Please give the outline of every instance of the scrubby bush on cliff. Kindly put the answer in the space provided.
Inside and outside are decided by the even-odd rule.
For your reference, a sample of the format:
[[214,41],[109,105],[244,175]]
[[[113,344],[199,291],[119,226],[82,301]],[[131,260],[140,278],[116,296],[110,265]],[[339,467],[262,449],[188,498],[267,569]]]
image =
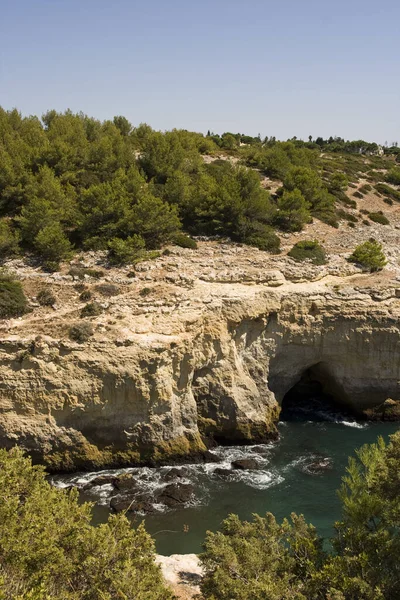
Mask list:
[[69,337],[74,341],[81,343],[87,342],[92,335],[93,335],[94,331],[93,327],[91,323],[85,322],[78,322],[71,326],[69,330]]
[[221,531],[216,533],[208,532],[201,559],[205,569],[202,591],[206,600],[318,600],[393,600],[400,597],[400,432],[392,436],[388,446],[379,438],[378,443],[363,447],[357,453],[357,458],[351,458],[339,495],[342,503],[342,520],[335,524],[335,533],[330,551],[324,551],[314,528],[306,523],[301,516],[292,515],[291,520],[278,524],[270,513],[265,518],[255,515],[252,522],[241,521],[237,516],[231,515],[223,522]]
[[12,228],[7,220],[3,219],[0,222],[0,260],[14,255],[18,253],[19,249],[19,236],[16,231]]
[[182,233],[177,233],[174,237],[172,241],[174,245],[179,246],[177,247],[192,249],[197,249],[197,241],[192,238]]
[[9,273],[0,271],[0,318],[12,318],[21,316],[27,312],[28,306],[28,302],[24,293],[21,283],[17,280]]
[[303,261],[307,260],[311,261],[315,265],[321,265],[326,264],[327,260],[325,251],[323,247],[317,241],[309,240],[304,240],[295,244],[288,254],[289,256],[297,261]]
[[42,467],[32,467],[30,460],[22,455],[21,451],[15,449],[9,452],[0,449],[0,486],[1,490],[0,515],[0,599],[9,600],[97,600],[172,600],[172,595],[164,586],[159,568],[154,564],[154,544],[141,524],[134,530],[124,515],[111,516],[107,523],[96,527],[92,525],[92,510],[90,504],[79,504],[76,490],[64,491],[54,488],[46,480]]
[[381,212],[373,212],[369,213],[369,219],[370,219],[375,222],[384,225],[388,225],[389,221],[387,217],[380,211]]
[[145,241],[140,235],[134,235],[124,240],[120,238],[114,238],[108,242],[108,257],[111,264],[118,265],[133,264],[145,255]]
[[382,244],[371,238],[370,240],[358,245],[348,260],[358,264],[372,272],[380,270],[386,265],[387,261],[382,249]]
[[86,304],[81,311],[80,315],[81,317],[82,318],[96,316],[100,315],[103,311],[103,309],[101,305],[97,302],[93,302]]
[[56,298],[49,288],[44,288],[39,291],[37,295],[37,299],[38,303],[42,306],[52,306],[56,303]]

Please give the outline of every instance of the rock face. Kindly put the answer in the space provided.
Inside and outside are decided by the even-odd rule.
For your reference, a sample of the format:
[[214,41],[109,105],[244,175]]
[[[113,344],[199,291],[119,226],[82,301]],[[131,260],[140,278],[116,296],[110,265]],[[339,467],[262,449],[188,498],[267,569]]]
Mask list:
[[[262,442],[276,435],[276,423],[284,396],[306,372],[340,403],[359,411],[381,404],[388,398],[399,399],[400,362],[399,285],[393,273],[390,277],[356,275],[344,277],[315,273],[317,281],[291,282],[271,269],[269,255],[257,251],[257,259],[269,274],[267,279],[240,283],[221,282],[222,275],[214,274],[212,281],[205,281],[186,268],[188,283],[168,284],[168,277],[185,275],[179,265],[171,270],[172,255],[156,264],[150,276],[143,266],[132,284],[123,272],[115,272],[108,279],[121,283],[121,294],[109,301],[107,311],[91,320],[96,334],[83,345],[68,340],[68,326],[77,320],[77,305],[72,278],[65,274],[52,282],[64,303],[55,309],[40,308],[26,317],[7,322],[0,330],[0,446],[10,447],[18,443],[32,453],[35,459],[54,469],[71,469],[158,462],[197,455],[205,451],[208,441]],[[25,273],[24,283],[28,291],[39,285],[33,273]],[[138,291],[144,284],[153,286],[151,295],[142,300]]]

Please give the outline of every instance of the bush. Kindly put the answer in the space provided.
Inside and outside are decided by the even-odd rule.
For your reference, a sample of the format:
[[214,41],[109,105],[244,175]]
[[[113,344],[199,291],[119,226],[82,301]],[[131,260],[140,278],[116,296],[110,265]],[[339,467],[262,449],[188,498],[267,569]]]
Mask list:
[[108,258],[111,264],[118,265],[133,264],[142,258],[145,253],[145,241],[140,235],[134,235],[124,240],[120,238],[114,238],[108,242]]
[[12,275],[2,272],[4,273],[0,273],[0,318],[5,319],[18,317],[24,315],[28,309],[28,302],[23,290],[21,283],[15,279]]
[[288,254],[292,258],[296,260],[301,262],[306,260],[310,260],[314,265],[322,265],[327,263],[325,250],[317,241],[305,240],[299,242],[295,244]]
[[56,303],[56,298],[53,294],[48,288],[43,288],[45,289],[40,290],[37,295],[37,299],[38,303],[42,306],[52,306]]
[[393,204],[393,200],[390,198],[385,197],[384,199],[383,197],[383,202],[384,202],[389,205],[392,206]]
[[83,290],[80,295],[79,298],[80,301],[85,301],[85,302],[89,301],[92,297],[92,293],[88,290]]
[[400,186],[400,168],[392,168],[388,173],[386,177],[386,181],[389,183]]
[[365,194],[371,191],[372,190],[372,186],[370,184],[366,184],[362,186],[359,191],[361,192],[359,193]]
[[95,279],[101,279],[104,275],[104,271],[102,270],[84,267],[83,265],[73,265],[69,270],[68,274],[74,278],[74,279],[78,279],[82,280],[86,277],[91,277]]
[[179,247],[184,248],[193,249],[197,249],[198,246],[196,240],[182,233],[177,233],[174,237],[172,241],[173,244]]
[[97,316],[101,314],[103,310],[101,306],[98,302],[93,302],[85,305],[82,310],[80,314],[81,318]]
[[387,261],[382,249],[382,245],[373,239],[370,240],[358,245],[348,260],[351,262],[357,263],[371,272],[374,272],[382,269],[386,265]]
[[353,196],[359,199],[362,199],[364,197],[363,194],[358,191],[357,191],[353,193]]
[[384,225],[388,225],[389,221],[385,215],[380,211],[381,212],[373,212],[369,213],[369,219],[370,219],[375,222]]
[[120,288],[114,284],[108,283],[104,283],[96,286],[95,288],[102,296],[109,297],[116,296],[120,294]]
[[367,226],[371,226],[371,223],[366,219],[365,218],[362,222],[363,224]]
[[107,523],[96,526],[92,525],[92,505],[88,503],[80,504],[77,490],[60,490],[47,483],[45,470],[39,466],[33,467],[30,459],[24,457],[21,451],[16,448],[10,451],[0,450],[0,486],[2,490],[2,500],[0,504],[0,597],[5,600],[109,600],[128,599],[147,600],[172,600],[172,594],[165,588],[160,570],[155,564],[154,543],[141,524],[135,530],[124,515],[110,516]]
[[382,183],[378,183],[375,187],[376,191],[394,200],[399,201],[400,201],[400,191],[396,190],[390,186],[386,184]]
[[245,238],[245,243],[251,246],[256,247],[261,250],[269,252],[273,254],[278,254],[280,251],[280,240],[271,227],[264,226],[259,228],[261,231],[256,231],[252,233]]
[[34,247],[44,262],[45,267],[49,268],[49,270],[57,270],[57,266],[60,261],[68,257],[71,252],[71,245],[64,233],[60,224],[58,223],[52,223],[39,231],[34,241]]
[[90,323],[86,322],[79,322],[70,327],[69,332],[69,337],[74,341],[81,343],[85,342],[93,335],[94,331],[93,327]]
[[141,295],[139,296],[145,297],[152,293],[152,289],[148,287],[144,287],[146,288],[142,288],[139,293]]
[[0,259],[2,259],[17,254],[19,250],[19,237],[16,232],[14,232],[9,223],[9,222],[4,219],[0,220]]
[[310,223],[311,219],[309,210],[310,204],[307,202],[299,189],[295,189],[292,191],[285,191],[278,201],[278,211],[274,220],[275,222],[281,229],[289,231],[301,231],[306,223]]

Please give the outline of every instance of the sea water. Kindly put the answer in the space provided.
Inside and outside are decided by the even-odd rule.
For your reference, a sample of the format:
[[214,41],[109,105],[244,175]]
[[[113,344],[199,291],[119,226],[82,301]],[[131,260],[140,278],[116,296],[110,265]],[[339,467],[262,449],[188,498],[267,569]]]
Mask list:
[[[319,534],[328,539],[333,533],[333,523],[341,517],[340,502],[336,492],[340,485],[350,456],[363,444],[375,442],[378,436],[386,438],[399,429],[400,425],[393,423],[359,423],[351,421],[329,419],[323,422],[305,421],[280,422],[279,426],[280,438],[278,442],[254,446],[231,446],[219,447],[212,450],[223,462],[180,466],[183,476],[179,481],[191,483],[196,490],[193,499],[183,507],[171,510],[155,504],[156,513],[145,516],[137,515],[131,518],[135,525],[144,520],[147,530],[155,537],[157,552],[165,554],[200,552],[207,530],[216,531],[222,520],[232,513],[237,514],[243,519],[251,519],[253,513],[264,514],[270,511],[280,520],[294,512],[301,514],[318,528]],[[61,487],[76,485],[82,487],[100,474],[118,474],[129,472],[140,481],[144,492],[151,492],[168,484],[162,479],[169,467],[159,468],[123,469],[54,477],[52,482]],[[108,519],[110,497],[116,493],[110,483],[81,493],[81,500],[95,501],[94,520],[98,523]],[[255,458],[260,468],[246,471],[231,469],[231,461],[243,458]],[[230,469],[229,474],[221,477],[215,469]]]

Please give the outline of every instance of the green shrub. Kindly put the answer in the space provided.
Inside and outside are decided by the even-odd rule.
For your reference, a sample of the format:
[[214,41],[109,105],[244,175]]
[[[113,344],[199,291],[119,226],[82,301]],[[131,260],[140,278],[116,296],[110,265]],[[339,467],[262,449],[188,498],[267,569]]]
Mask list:
[[82,280],[86,277],[91,277],[95,279],[101,279],[104,275],[104,271],[102,270],[84,267],[83,265],[73,265],[69,270],[68,274],[74,278],[74,279],[78,279]]
[[306,223],[311,222],[310,207],[310,203],[306,201],[302,193],[298,188],[291,191],[285,191],[278,200],[278,210],[274,220],[275,224],[279,226],[281,229],[289,231],[301,231]]
[[399,201],[400,201],[400,191],[396,190],[390,186],[386,184],[382,183],[378,183],[377,185],[376,183],[375,189],[380,193],[394,200]]
[[93,302],[85,305],[82,310],[80,314],[81,318],[97,316],[101,314],[103,310],[101,306],[98,302]]
[[71,253],[71,245],[68,239],[65,235],[61,226],[59,223],[52,223],[39,231],[34,240],[34,248],[43,260],[45,267],[52,271],[58,270],[58,266],[61,260],[66,259]]
[[370,219],[375,222],[384,225],[388,225],[389,221],[385,215],[380,211],[378,212],[373,212],[369,213],[369,219]]
[[0,450],[0,486],[2,490],[2,499],[0,505],[0,598],[7,600],[172,600],[172,595],[166,588],[159,569],[154,562],[155,554],[154,543],[141,524],[135,530],[124,515],[111,515],[107,522],[97,526],[93,525],[92,504],[79,502],[77,490],[59,490],[48,483],[44,469],[39,466],[33,467],[30,459],[24,457],[21,451],[16,448],[10,451]]
[[368,220],[364,219],[362,222],[364,225],[371,226],[371,224]]
[[371,191],[372,190],[372,186],[368,184],[366,184],[362,186],[359,191],[363,194],[365,194]]
[[145,297],[152,293],[152,289],[148,287],[145,287],[141,289],[139,293],[141,295],[139,296]]
[[172,241],[173,244],[182,248],[195,249],[197,249],[198,245],[196,241],[192,238],[182,233],[177,233],[174,237]]
[[134,235],[126,239],[116,238],[113,239],[108,242],[108,258],[111,264],[118,265],[133,264],[142,258],[145,254],[145,241],[140,235]]
[[120,294],[121,290],[120,289],[117,285],[110,283],[105,283],[97,285],[96,286],[95,288],[97,292],[99,292],[102,296],[109,297],[116,296]]
[[351,262],[357,263],[371,272],[381,270],[386,265],[387,261],[382,249],[381,244],[373,239],[370,240],[358,245],[348,260]]
[[356,226],[354,222],[347,222],[347,226],[353,228],[357,227]]
[[386,181],[391,184],[400,186],[400,168],[392,168],[388,173],[386,176]]
[[356,223],[358,220],[356,216],[341,209],[338,209],[336,212],[338,218],[341,219],[351,222]]
[[79,300],[82,301],[87,302],[87,301],[91,300],[92,296],[91,290],[83,289],[79,297]]
[[81,343],[86,342],[93,335],[94,331],[93,327],[90,323],[86,322],[78,322],[70,327],[69,332],[69,337],[74,341]]
[[243,234],[243,242],[250,246],[256,247],[261,250],[269,252],[273,254],[278,254],[280,251],[280,240],[270,225],[258,222],[251,224],[246,233]]
[[52,292],[47,288],[43,288],[45,289],[40,290],[37,295],[37,299],[38,303],[42,306],[52,306],[56,303],[56,298]]
[[384,199],[383,197],[383,202],[384,202],[389,205],[392,206],[394,203],[392,199],[390,198],[385,197]]
[[289,256],[297,261],[302,261],[309,260],[315,265],[321,265],[326,264],[327,260],[325,251],[318,241],[305,240],[299,242],[295,244],[288,254]]
[[28,310],[28,302],[23,290],[21,283],[15,279],[12,275],[4,272],[0,272],[0,318],[5,319],[18,317],[24,315]]
[[12,228],[9,223],[6,219],[0,219],[0,259],[6,258],[14,255],[19,252],[19,235]]
[[364,197],[362,193],[359,192],[361,191],[357,191],[353,193],[353,196],[359,199],[362,199]]

